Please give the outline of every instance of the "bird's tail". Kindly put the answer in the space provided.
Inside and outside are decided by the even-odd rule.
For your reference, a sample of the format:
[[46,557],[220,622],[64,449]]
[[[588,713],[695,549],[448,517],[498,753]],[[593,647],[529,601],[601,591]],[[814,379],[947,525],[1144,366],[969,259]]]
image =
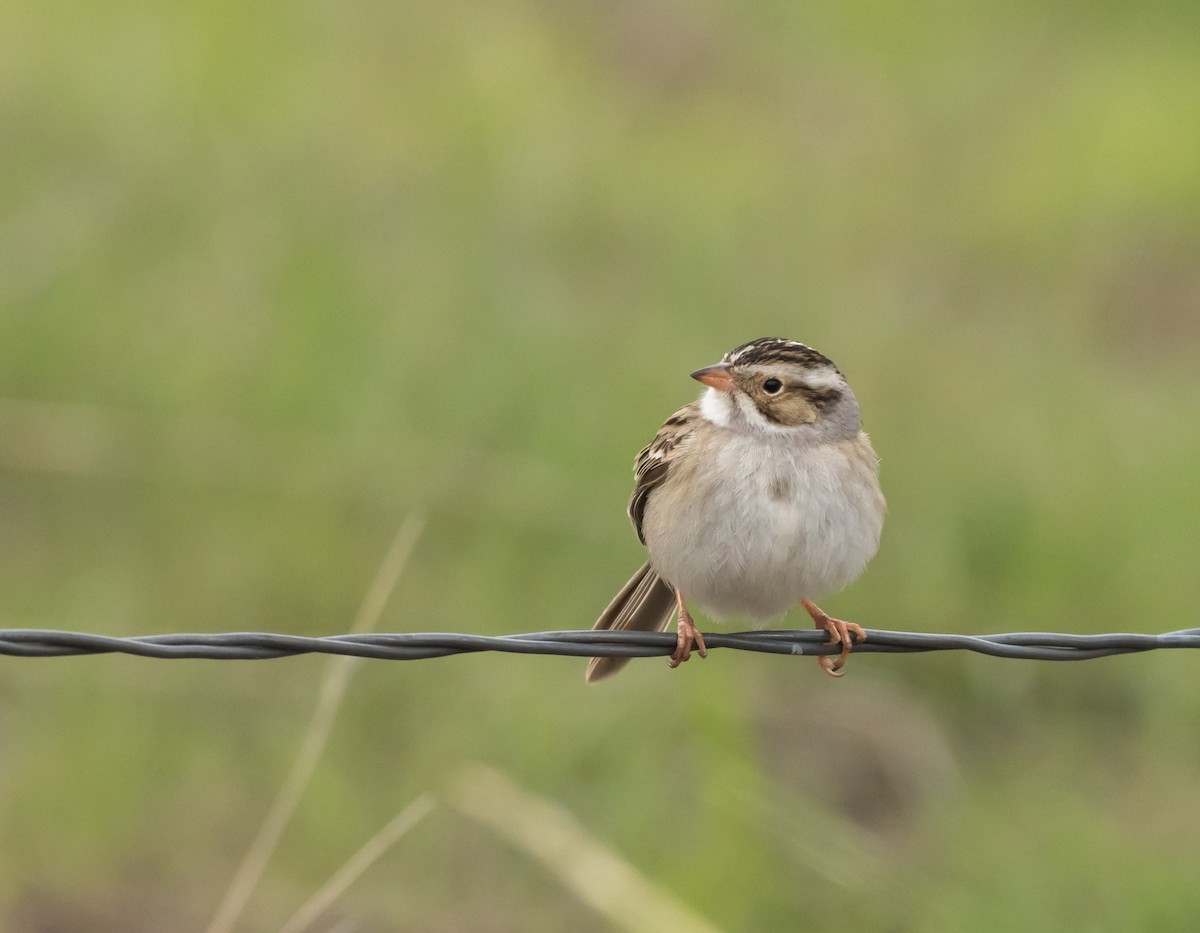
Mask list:
[[[661,631],[669,625],[676,606],[675,592],[651,567],[648,560],[630,579],[602,613],[593,628],[599,630]],[[590,659],[585,676],[589,684],[615,674],[627,664],[629,659],[621,656]]]

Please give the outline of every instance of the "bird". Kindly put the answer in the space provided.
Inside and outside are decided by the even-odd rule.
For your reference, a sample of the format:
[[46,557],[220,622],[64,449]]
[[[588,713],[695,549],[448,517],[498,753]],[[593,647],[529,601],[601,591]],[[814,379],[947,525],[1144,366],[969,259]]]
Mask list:
[[[886,507],[878,476],[879,460],[862,426],[859,403],[847,380],[830,359],[806,344],[778,337],[762,337],[733,348],[716,363],[690,374],[706,387],[697,400],[673,413],[635,460],[635,484],[627,512],[648,557],[597,619],[594,630],[663,631],[675,617],[677,641],[670,668],[686,662],[694,649],[704,658],[708,648],[687,607],[688,600],[713,617],[742,617],[765,623],[799,604],[841,650],[837,657],[819,656],[822,669],[839,678],[853,643],[866,639],[862,626],[828,616],[816,602],[857,580],[878,549]],[[609,677],[625,666],[629,658],[592,657],[585,673],[588,684]]]

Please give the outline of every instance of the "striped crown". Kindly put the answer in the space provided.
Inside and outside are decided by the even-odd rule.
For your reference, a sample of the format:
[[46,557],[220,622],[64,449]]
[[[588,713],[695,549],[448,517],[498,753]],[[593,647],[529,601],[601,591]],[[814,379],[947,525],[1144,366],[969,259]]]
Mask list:
[[743,344],[726,353],[721,361],[732,366],[758,365],[768,363],[779,362],[795,364],[810,368],[828,367],[837,371],[835,364],[817,350],[799,342],[776,337],[763,337]]

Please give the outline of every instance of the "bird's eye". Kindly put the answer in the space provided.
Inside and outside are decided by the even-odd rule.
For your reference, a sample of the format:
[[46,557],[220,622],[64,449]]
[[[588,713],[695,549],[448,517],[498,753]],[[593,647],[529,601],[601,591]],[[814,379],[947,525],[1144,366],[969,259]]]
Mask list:
[[783,385],[779,379],[775,378],[769,378],[763,382],[763,389],[769,394],[775,395],[782,389]]

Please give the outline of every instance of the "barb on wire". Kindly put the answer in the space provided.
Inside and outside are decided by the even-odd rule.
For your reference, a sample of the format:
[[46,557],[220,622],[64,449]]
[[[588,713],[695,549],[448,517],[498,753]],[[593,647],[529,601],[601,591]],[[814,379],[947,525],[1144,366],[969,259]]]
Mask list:
[[[168,659],[259,660],[318,653],[388,660],[413,660],[487,651],[579,657],[649,657],[670,655],[676,647],[675,634],[622,631],[555,631],[497,636],[450,633],[368,633],[312,637],[250,632],[206,634],[169,634],[121,638],[76,632],[35,629],[0,629],[0,656],[43,657],[113,653]],[[866,640],[855,647],[855,652],[911,653],[952,650],[964,650],[1004,658],[1059,661],[1072,661],[1169,648],[1200,648],[1200,627],[1161,634],[1112,633],[1088,635],[1032,632],[985,635],[933,634],[866,629]],[[763,630],[728,634],[705,631],[708,649],[724,648],[775,654],[816,656],[835,653],[840,649],[826,644],[827,634],[818,630]]]

